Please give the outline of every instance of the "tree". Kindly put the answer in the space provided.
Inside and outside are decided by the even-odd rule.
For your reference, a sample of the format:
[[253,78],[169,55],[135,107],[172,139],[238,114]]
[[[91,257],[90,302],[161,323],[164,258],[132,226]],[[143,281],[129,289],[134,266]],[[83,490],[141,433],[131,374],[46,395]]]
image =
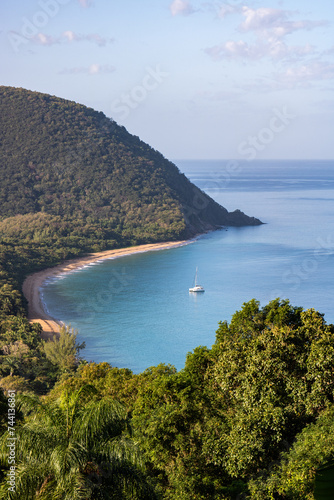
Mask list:
[[24,361],[24,359],[30,350],[26,344],[21,341],[15,341],[14,343],[8,346],[3,346],[2,351],[4,355],[0,357],[1,361],[0,370],[1,372],[5,372],[9,369],[9,375],[13,377],[14,371],[19,369],[21,365]]
[[0,381],[0,388],[6,393],[11,390],[15,390],[18,393],[23,393],[28,392],[30,388],[28,384],[26,379],[17,375],[9,375],[9,376],[1,378]]
[[[334,407],[332,404],[327,410],[323,412],[315,422],[305,427],[300,434],[297,435],[295,441],[289,450],[283,453],[279,462],[273,464],[270,474],[265,481],[261,477],[250,482],[251,498],[257,500],[262,500],[262,498],[275,498],[275,495],[280,495],[284,498],[298,500],[311,500],[323,498],[314,494],[316,479],[318,475],[318,484],[316,491],[321,489],[320,486],[324,470],[328,467],[327,462],[334,457]],[[331,495],[326,498],[329,500],[333,497],[333,489]]]
[[261,309],[256,301],[249,302],[233,317],[230,325],[222,322],[217,333],[217,342],[214,348],[217,360],[210,374],[210,378],[217,390],[222,402],[226,409],[228,432],[223,431],[220,440],[213,446],[213,453],[217,460],[232,476],[248,478],[265,468],[290,446],[297,434],[326,408],[327,404],[333,402],[334,386],[334,333],[333,325],[326,325],[322,315],[312,309],[304,311],[300,308],[292,307],[289,302],[276,299]]
[[[12,386],[22,390],[23,387],[29,386],[29,389],[40,393],[44,393],[53,385],[60,373],[55,366],[46,357],[43,347],[43,342],[40,334],[42,329],[39,323],[30,324],[26,318],[12,316],[8,316],[0,322],[0,372],[4,378],[1,381],[1,385],[4,389]],[[15,380],[10,380],[10,377],[15,377]]]
[[22,316],[26,313],[22,304],[22,297],[19,291],[15,290],[12,285],[8,284],[3,284],[0,288],[0,319],[9,315],[16,315]]
[[0,324],[0,346],[3,350],[5,346],[9,346],[17,342],[22,342],[28,346],[29,348],[34,350],[41,345],[41,336],[42,328],[39,323],[35,323],[31,324],[26,318],[13,316],[7,316]]
[[[154,498],[153,490],[147,483],[140,461],[139,453],[134,443],[130,438],[129,427],[126,412],[122,406],[109,398],[98,400],[94,399],[95,391],[88,385],[78,391],[64,392],[59,400],[43,403],[35,398],[21,397],[21,403],[26,415],[24,424],[16,428],[16,458],[17,463],[16,474],[16,492],[12,495],[8,490],[6,482],[1,485],[0,498],[23,500],[36,498],[40,500],[113,499],[147,499]],[[8,454],[7,445],[8,433],[4,433],[0,443],[0,456],[3,466],[7,463]]]
[[79,361],[78,357],[80,351],[85,347],[85,343],[78,344],[76,340],[77,338],[78,332],[73,330],[70,326],[66,327],[62,326],[59,333],[59,336],[55,335],[53,337],[53,341],[48,341],[44,343],[44,350],[47,358],[56,366],[57,366],[62,373],[71,372],[78,366]]
[[179,374],[174,371],[150,370],[157,375],[141,388],[138,398],[134,405],[133,424],[135,435],[144,451],[148,469],[153,477],[158,479],[161,493],[164,499],[186,500],[225,499],[229,493],[236,491],[224,470],[213,463],[212,459],[206,453],[206,447],[211,438],[215,438],[215,430],[222,417],[215,405],[215,397],[206,381],[206,375],[208,368],[213,361],[210,351],[204,347],[197,347],[193,353],[188,354],[185,367]]

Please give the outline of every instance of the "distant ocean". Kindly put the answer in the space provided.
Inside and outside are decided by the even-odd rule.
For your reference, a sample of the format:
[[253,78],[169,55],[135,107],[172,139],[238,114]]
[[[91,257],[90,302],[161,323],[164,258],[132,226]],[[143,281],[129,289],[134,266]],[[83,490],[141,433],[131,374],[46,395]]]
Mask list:
[[[174,162],[194,183],[230,211],[238,209],[265,222],[263,226],[225,229],[204,235],[191,244],[173,249],[128,256],[98,263],[49,281],[42,288],[43,299],[50,314],[79,330],[79,341],[86,341],[86,348],[82,354],[87,360],[98,362],[106,361],[114,366],[131,368],[136,374],[157,363],[171,363],[179,369],[183,368],[187,352],[200,345],[212,346],[219,321],[228,320],[247,301],[255,297],[264,305],[276,297],[288,298],[294,306],[312,307],[324,314],[327,322],[334,322],[334,161],[226,161],[182,160]],[[205,294],[189,294],[188,289],[192,286],[196,267],[199,271],[198,282],[205,287]]]

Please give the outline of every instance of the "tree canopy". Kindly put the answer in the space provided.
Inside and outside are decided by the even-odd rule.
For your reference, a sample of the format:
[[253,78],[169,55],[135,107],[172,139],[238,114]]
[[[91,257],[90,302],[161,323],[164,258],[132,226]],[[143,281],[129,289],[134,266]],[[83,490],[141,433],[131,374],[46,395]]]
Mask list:
[[45,94],[10,87],[0,86],[0,204],[1,214],[0,233],[9,239],[31,240],[36,243],[47,241],[51,244],[63,242],[74,247],[91,247],[95,244],[109,247],[185,238],[223,224],[236,225],[260,224],[258,220],[246,216],[240,212],[230,214],[186,178],[174,164],[165,159],[162,155],[102,113],[76,103]]
[[[34,398],[21,398],[21,406],[26,415],[25,423],[16,428],[16,459],[18,463],[16,474],[16,486],[14,495],[4,483],[0,491],[0,498],[11,498],[26,500],[32,498],[38,498],[42,500],[66,499],[70,500],[83,499],[129,499],[136,498],[144,500],[156,498],[142,471],[139,452],[132,440],[127,437],[129,433],[126,411],[116,402],[109,398],[98,400],[94,399],[94,392],[90,386],[84,386],[80,390],[69,393],[65,391],[58,400],[46,403],[42,403]],[[7,463],[8,451],[7,445],[8,436],[6,431],[0,442],[0,459],[3,465]]]
[[[256,299],[246,303],[233,316],[230,322],[220,322],[215,343],[211,348],[200,346],[187,356],[185,367],[178,372],[173,366],[161,364],[137,374],[102,363],[71,363],[78,353],[75,333],[66,330],[63,341],[45,356],[45,346],[41,347],[34,331],[8,334],[3,345],[13,357],[13,363],[2,363],[8,379],[23,376],[21,383],[28,380],[23,368],[28,361],[31,350],[35,349],[54,378],[52,389],[42,398],[22,396],[23,419],[18,428],[22,442],[18,454],[23,498],[33,498],[37,491],[46,500],[50,491],[59,491],[59,498],[75,498],[79,491],[85,491],[85,498],[114,498],[113,491],[121,499],[157,498],[167,500],[296,500],[331,499],[323,496],[325,487],[331,479],[331,461],[334,457],[333,431],[334,419],[334,326],[326,323],[322,314],[312,309],[305,310],[291,305],[289,301],[277,299],[262,307]],[[97,434],[96,417],[107,433],[120,428],[121,434],[109,436],[121,444],[124,436],[135,461],[120,463],[107,453],[108,446],[100,451],[99,443],[108,437]],[[42,448],[42,460],[35,464],[27,450],[34,450],[35,443]],[[100,464],[105,462],[111,473],[100,477]],[[89,483],[92,473],[100,486]],[[56,429],[53,436],[47,434],[52,427]],[[1,458],[5,460],[5,447]]]

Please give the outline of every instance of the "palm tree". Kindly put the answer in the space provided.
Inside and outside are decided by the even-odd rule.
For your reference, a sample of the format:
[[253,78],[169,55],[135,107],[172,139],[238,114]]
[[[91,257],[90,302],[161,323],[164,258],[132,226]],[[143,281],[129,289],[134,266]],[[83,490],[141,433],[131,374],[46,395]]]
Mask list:
[[[34,398],[23,396],[21,405],[27,416],[23,425],[16,430],[16,493],[8,492],[8,484],[4,482],[0,489],[0,498],[6,499],[25,500],[36,499],[40,500],[115,499],[145,499],[155,498],[152,488],[148,485],[142,468],[138,451],[130,436],[130,431],[126,411],[120,404],[109,398],[105,398],[98,401],[92,399],[94,389],[90,386],[86,386],[71,393],[64,392],[59,400],[43,403]],[[8,459],[7,433],[0,440],[0,461],[5,465]]]
[[11,356],[7,356],[2,358],[1,361],[0,371],[3,373],[7,371],[8,372],[9,370],[9,376],[13,376],[15,371],[19,369],[20,365],[20,361],[17,357]]

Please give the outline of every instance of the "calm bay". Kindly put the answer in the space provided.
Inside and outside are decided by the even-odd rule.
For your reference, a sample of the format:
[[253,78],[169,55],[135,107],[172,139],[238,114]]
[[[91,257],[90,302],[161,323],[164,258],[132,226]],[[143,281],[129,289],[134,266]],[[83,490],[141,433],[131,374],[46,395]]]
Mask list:
[[[293,305],[316,309],[325,314],[326,322],[334,322],[333,299],[334,247],[334,161],[274,161],[230,162],[226,160],[181,160],[174,163],[198,186],[230,211],[238,209],[265,222],[263,226],[223,229],[207,234],[184,246],[171,249],[137,254],[97,263],[45,282],[41,290],[44,302],[50,315],[79,330],[79,341],[86,341],[86,348],[82,354],[89,361],[106,361],[114,366],[131,368],[136,374],[157,363],[170,363],[181,369],[184,365],[186,354],[199,345],[211,346],[215,340],[215,333],[219,321],[230,320],[234,312],[241,308],[243,302],[256,298],[264,305],[276,297],[288,298]],[[205,287],[205,294],[189,294],[188,289],[192,287],[196,266],[199,270],[198,282]]]

